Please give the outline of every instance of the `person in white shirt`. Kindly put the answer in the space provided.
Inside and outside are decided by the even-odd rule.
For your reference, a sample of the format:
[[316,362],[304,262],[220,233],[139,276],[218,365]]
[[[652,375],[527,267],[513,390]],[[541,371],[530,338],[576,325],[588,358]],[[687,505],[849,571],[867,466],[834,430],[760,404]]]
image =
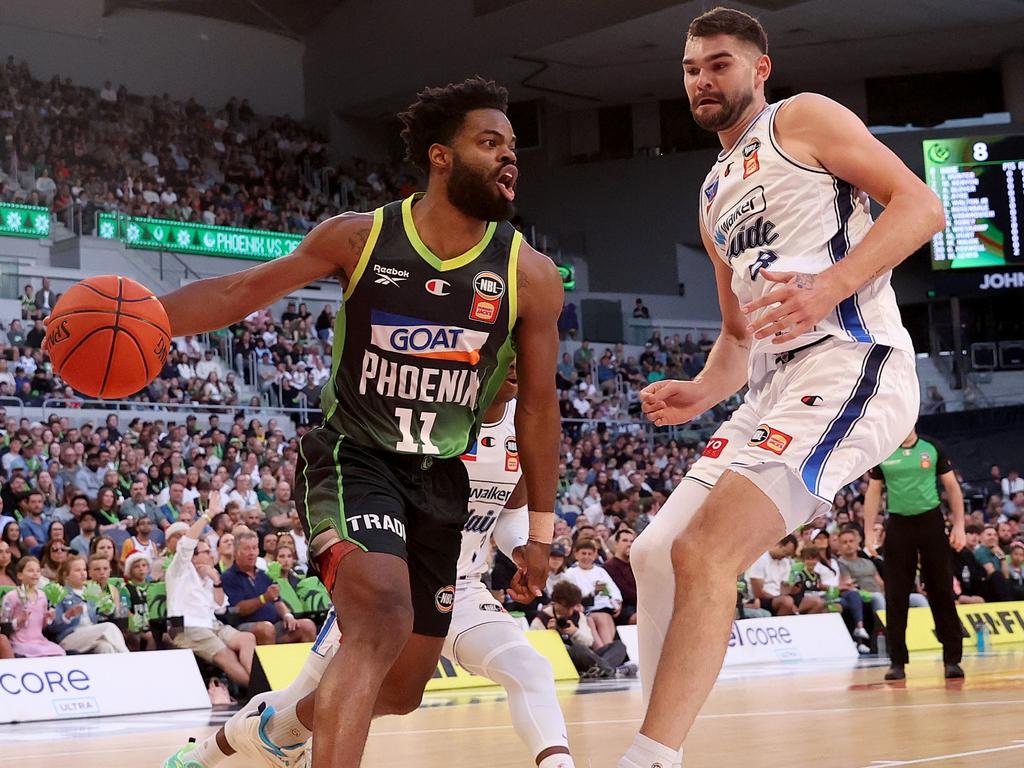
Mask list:
[[256,493],[252,488],[252,476],[243,470],[238,475],[235,480],[235,487],[227,499],[231,501],[236,501],[245,509],[252,507],[260,507],[259,499]]
[[215,357],[213,349],[206,349],[203,358],[195,367],[195,372],[197,377],[204,380],[208,379],[210,373],[215,373],[220,377],[224,377],[224,369],[219,359]]
[[591,539],[581,539],[574,545],[573,552],[577,564],[563,573],[561,578],[575,584],[581,591],[587,615],[591,619],[596,637],[596,650],[617,640],[614,619],[620,613],[622,605],[622,596],[620,590],[611,577],[601,566],[595,565],[599,546]]
[[804,594],[797,585],[793,585],[789,581],[798,540],[793,536],[788,534],[770,550],[762,555],[750,568],[747,573],[753,593],[762,608],[777,616],[801,613],[819,612],[824,604],[820,598]]
[[[221,575],[214,567],[213,555],[209,545],[201,536],[204,528],[211,520],[205,512],[191,526],[178,542],[174,557],[165,574],[168,617],[182,617],[183,627],[172,639],[176,647],[191,650],[205,660],[218,666],[234,681],[241,686],[248,686],[256,642],[255,636],[247,632],[241,632],[221,622],[216,618],[227,610],[228,601],[221,587]],[[219,492],[210,494],[210,512],[214,514],[221,512],[222,506]]]
[[1024,491],[1024,478],[1021,478],[1019,474],[1016,470],[1010,470],[1006,478],[1003,478],[1001,482],[1001,488],[1004,499],[1011,499],[1014,494],[1019,492]]

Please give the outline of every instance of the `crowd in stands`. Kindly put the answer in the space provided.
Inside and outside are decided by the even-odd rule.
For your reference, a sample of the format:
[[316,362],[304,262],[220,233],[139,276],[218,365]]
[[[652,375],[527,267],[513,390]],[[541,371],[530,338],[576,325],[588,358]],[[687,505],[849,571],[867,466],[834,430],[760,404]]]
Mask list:
[[121,653],[167,647],[190,648],[241,687],[247,685],[254,645],[313,640],[329,599],[315,577],[307,576],[308,548],[291,495],[297,445],[272,424],[246,423],[241,416],[222,428],[217,417],[201,431],[194,415],[179,423],[133,421],[124,429],[114,413],[103,424],[74,426],[66,415],[52,415],[46,423],[19,421],[0,411],[2,490],[0,494],[0,623],[3,629],[0,654],[30,656],[62,655],[68,652]]
[[71,208],[79,210],[82,233],[91,234],[96,212],[104,211],[209,224],[303,233],[325,218],[345,210],[369,210],[415,190],[415,178],[393,167],[357,160],[340,167],[329,162],[327,143],[316,131],[287,116],[267,118],[256,114],[247,100],[230,99],[221,109],[209,109],[191,98],[184,102],[164,96],[140,97],[108,82],[99,90],[73,84],[71,79],[34,80],[27,64],[9,56],[0,67],[0,135],[5,136],[0,158],[0,201],[49,206],[62,222]]

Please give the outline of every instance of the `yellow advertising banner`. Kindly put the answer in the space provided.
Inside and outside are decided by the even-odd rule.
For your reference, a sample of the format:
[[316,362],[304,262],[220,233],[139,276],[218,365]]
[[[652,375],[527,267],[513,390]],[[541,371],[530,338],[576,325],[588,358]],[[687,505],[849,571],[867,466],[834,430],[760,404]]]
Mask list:
[[[279,690],[289,686],[298,674],[311,647],[309,642],[281,645],[257,646],[256,653],[272,690]],[[531,645],[551,663],[556,680],[578,680],[578,674],[558,634],[550,630],[538,631],[528,631],[524,633]],[[471,674],[447,659],[441,658],[433,677],[426,686],[427,691],[449,690],[482,687],[496,685],[491,680]]]
[[[977,633],[984,627],[988,629],[989,642],[994,645],[1024,643],[1024,601],[967,605],[958,605],[957,609],[963,629],[965,646],[974,647],[977,642]],[[942,649],[936,636],[930,607],[909,609],[906,638],[909,651]],[[886,619],[886,611],[881,611],[877,614],[884,625]]]

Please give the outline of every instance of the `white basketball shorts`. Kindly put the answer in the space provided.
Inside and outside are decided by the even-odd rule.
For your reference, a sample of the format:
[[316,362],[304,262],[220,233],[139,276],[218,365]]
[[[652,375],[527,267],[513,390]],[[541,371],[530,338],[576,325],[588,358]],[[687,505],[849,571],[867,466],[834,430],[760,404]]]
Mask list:
[[837,491],[888,457],[909,434],[918,416],[920,395],[913,353],[881,345],[829,339],[790,356],[758,355],[750,363],[751,386],[743,403],[710,439],[702,455],[687,474],[688,478],[711,488],[727,468],[743,475],[756,484],[778,507],[789,533],[830,508]]
[[468,631],[483,624],[500,623],[508,625],[510,632],[521,636],[522,629],[519,621],[508,613],[478,578],[457,581],[455,599],[451,624],[442,649],[443,656],[461,665],[482,663],[482,659],[462,659],[459,655],[459,641]]

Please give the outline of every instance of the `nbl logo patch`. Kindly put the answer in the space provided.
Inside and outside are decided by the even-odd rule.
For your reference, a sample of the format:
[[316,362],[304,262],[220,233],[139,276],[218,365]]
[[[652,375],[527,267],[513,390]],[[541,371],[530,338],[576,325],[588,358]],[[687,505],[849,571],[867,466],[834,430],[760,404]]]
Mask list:
[[515,436],[509,436],[505,441],[504,447],[506,455],[505,470],[509,472],[515,472],[519,470],[519,461],[517,443]]
[[477,274],[473,280],[474,297],[469,317],[474,320],[493,324],[497,318],[506,288],[505,283],[501,276],[491,271],[484,271]]
[[755,446],[773,453],[780,455],[784,452],[791,442],[793,438],[789,435],[773,428],[766,424],[761,424],[755,430],[748,443],[751,446]]
[[455,586],[449,585],[438,590],[435,596],[435,607],[441,613],[449,613],[453,610],[455,599]]

